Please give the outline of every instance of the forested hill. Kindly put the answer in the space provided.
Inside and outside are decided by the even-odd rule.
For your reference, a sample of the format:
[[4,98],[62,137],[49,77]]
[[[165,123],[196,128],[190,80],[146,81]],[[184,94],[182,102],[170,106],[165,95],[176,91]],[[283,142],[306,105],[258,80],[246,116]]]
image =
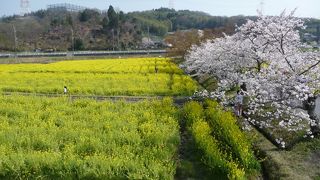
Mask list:
[[[107,12],[101,12],[90,8],[80,12],[72,12],[65,10],[56,10],[54,9],[42,10],[28,14],[23,17],[15,16],[1,18],[0,23],[0,51],[33,51],[38,48],[44,51],[62,51],[75,49],[76,50],[118,50],[141,49],[145,48],[151,40],[156,43],[152,48],[161,48],[161,42],[168,32],[181,30],[194,29],[208,29],[219,28],[236,24],[240,25],[246,22],[246,18],[254,19],[257,17],[233,16],[235,17],[212,16],[207,13],[184,10],[177,11],[172,9],[164,8],[156,9],[148,11],[124,13],[121,11],[117,12],[111,5]],[[14,43],[14,28],[16,31],[16,43]]]
[[141,23],[146,26],[154,27],[156,29],[161,29],[160,34],[167,31],[173,31],[189,29],[195,29],[216,28],[225,26],[228,24],[237,24],[239,25],[245,23],[247,18],[254,19],[256,17],[233,16],[235,17],[216,16],[212,16],[208,14],[203,12],[183,10],[176,11],[172,9],[163,8],[149,11],[137,12],[128,13],[129,16],[135,18]]

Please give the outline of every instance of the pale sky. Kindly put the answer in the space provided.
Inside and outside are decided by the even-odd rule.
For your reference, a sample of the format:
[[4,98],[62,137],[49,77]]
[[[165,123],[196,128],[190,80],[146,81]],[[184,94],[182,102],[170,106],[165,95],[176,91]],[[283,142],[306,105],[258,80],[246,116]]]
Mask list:
[[[212,15],[223,16],[246,15],[257,15],[256,10],[261,8],[261,0],[174,0],[174,6],[176,10],[186,9],[205,12]],[[35,11],[41,9],[46,9],[47,4],[62,3],[69,3],[83,6],[91,8],[97,8],[102,10],[107,9],[110,4],[125,12],[148,10],[169,6],[169,0],[30,0],[30,10]],[[288,11],[298,8],[295,15],[301,17],[309,17],[320,18],[320,0],[264,0],[263,12],[267,15],[279,15],[285,8]],[[20,0],[0,0],[0,16],[8,15],[19,14],[20,10]]]

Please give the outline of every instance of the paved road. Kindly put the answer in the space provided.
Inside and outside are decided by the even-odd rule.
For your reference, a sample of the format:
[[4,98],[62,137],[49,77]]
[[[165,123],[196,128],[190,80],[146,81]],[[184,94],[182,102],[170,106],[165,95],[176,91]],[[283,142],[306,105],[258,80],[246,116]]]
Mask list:
[[154,54],[164,54],[168,51],[164,50],[133,50],[131,51],[85,51],[65,52],[47,52],[49,53],[42,52],[36,53],[38,52],[21,52],[14,54],[16,53],[0,53],[0,58],[19,57],[55,57],[74,56],[98,56],[117,55],[135,55]]

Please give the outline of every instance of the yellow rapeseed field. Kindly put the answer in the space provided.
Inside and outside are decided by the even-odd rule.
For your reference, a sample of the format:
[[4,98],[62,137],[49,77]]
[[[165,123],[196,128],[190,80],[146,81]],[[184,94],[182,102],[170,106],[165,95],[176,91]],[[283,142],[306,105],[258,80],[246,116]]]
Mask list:
[[173,179],[176,167],[174,159],[179,143],[179,128],[176,111],[171,99],[133,103],[127,103],[123,101],[115,102],[105,101],[101,102],[85,99],[70,101],[68,97],[50,98],[45,97],[19,96],[0,96],[0,179]]
[[177,67],[170,59],[164,58],[131,58],[127,59],[116,59],[110,60],[106,59],[96,60],[66,61],[49,64],[13,64],[0,65],[0,90],[4,92],[17,92],[40,93],[56,93],[58,94],[63,92],[63,87],[67,86],[70,94],[99,95],[113,96],[114,95],[127,95],[131,96],[136,95],[160,95],[187,96],[192,94],[197,88],[196,83],[189,77],[184,74],[182,70]]
[[[84,98],[74,99],[66,95],[59,97],[41,96],[37,93],[52,94],[64,94],[64,85],[69,88],[68,94],[77,95],[111,96],[115,95],[134,96],[154,96],[158,95],[173,96],[189,96],[197,89],[197,84],[180,69],[169,59],[163,58],[129,58],[131,59],[66,61],[49,64],[13,64],[0,65],[0,92],[7,92],[0,96],[0,179],[173,179],[176,171],[178,147],[180,143],[179,126],[179,112],[173,104],[172,99],[168,98],[130,103],[123,101],[97,101]],[[28,96],[18,95],[14,92],[29,92]]]

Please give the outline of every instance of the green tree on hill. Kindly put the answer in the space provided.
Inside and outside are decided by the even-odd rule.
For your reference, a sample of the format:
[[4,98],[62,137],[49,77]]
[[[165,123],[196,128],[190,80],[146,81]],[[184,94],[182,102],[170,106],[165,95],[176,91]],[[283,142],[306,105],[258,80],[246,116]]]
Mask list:
[[90,20],[91,19],[99,19],[100,13],[98,11],[91,9],[85,9],[85,10],[79,13],[79,21],[82,22],[86,22]]
[[74,49],[77,50],[84,50],[85,48],[84,43],[82,39],[76,38],[78,39],[75,39]]
[[108,25],[110,29],[117,29],[119,26],[119,17],[117,13],[115,11],[113,7],[113,6],[110,5],[108,10],[107,13],[109,21]]

